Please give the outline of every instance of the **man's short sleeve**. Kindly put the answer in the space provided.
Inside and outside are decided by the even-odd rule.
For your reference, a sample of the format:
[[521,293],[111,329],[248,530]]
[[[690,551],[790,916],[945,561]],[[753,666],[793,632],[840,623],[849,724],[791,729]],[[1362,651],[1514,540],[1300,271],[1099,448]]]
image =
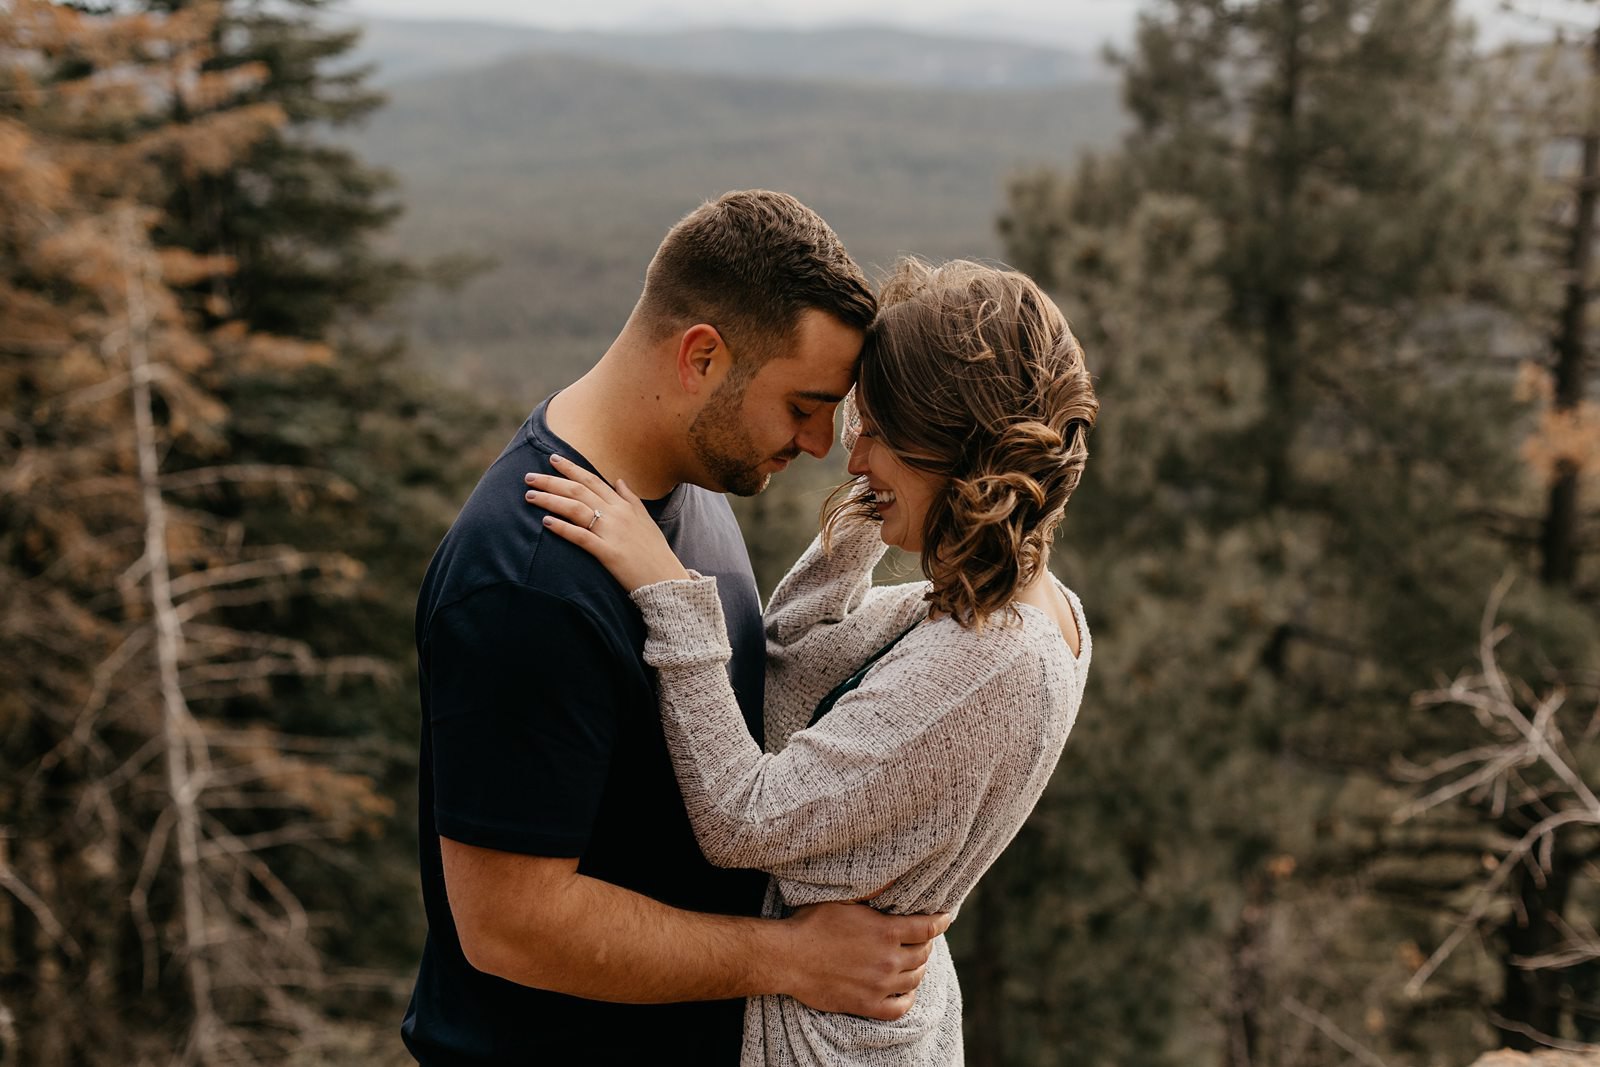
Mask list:
[[571,857],[583,853],[606,783],[620,708],[618,657],[588,614],[562,598],[513,583],[500,583],[438,610],[429,626],[424,652],[432,744],[436,827],[441,835],[468,845],[533,855]]

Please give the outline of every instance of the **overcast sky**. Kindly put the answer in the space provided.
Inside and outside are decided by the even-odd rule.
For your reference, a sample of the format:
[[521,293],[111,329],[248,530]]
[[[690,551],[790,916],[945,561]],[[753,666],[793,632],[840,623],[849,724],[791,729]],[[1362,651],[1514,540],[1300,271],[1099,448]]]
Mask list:
[[[823,24],[879,22],[936,32],[980,33],[1091,50],[1103,41],[1127,42],[1142,0],[993,0],[980,4],[970,0],[346,0],[350,11],[387,17],[465,19],[520,22],[559,28],[680,28],[696,25],[772,25],[813,26]],[[1477,18],[1489,36],[1497,38],[1526,31],[1526,21],[1499,13],[1500,0],[1457,0],[1463,10]],[[1517,0],[1523,9],[1567,14],[1584,9],[1583,0]],[[1584,20],[1592,25],[1592,13]]]

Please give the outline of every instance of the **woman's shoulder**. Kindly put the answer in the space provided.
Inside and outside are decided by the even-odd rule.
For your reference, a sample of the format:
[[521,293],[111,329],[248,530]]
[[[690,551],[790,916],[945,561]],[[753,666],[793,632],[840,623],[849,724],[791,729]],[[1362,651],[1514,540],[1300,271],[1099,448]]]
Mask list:
[[990,615],[981,626],[964,626],[947,616],[929,621],[918,628],[926,633],[907,652],[933,653],[937,649],[971,664],[982,674],[998,677],[1016,674],[1020,667],[1025,675],[1033,675],[1028,667],[1086,667],[1089,658],[1090,638],[1080,603],[1074,594],[1062,587],[1069,599],[1071,614],[1076,626],[1079,649],[1075,653],[1055,616],[1033,605],[1015,602]]

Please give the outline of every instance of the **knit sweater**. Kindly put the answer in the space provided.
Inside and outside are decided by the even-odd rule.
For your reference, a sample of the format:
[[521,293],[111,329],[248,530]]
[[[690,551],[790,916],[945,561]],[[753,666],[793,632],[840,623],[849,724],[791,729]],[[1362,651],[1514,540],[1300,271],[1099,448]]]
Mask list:
[[[1053,618],[1027,604],[997,613],[977,632],[945,617],[918,624],[813,726],[806,726],[819,701],[887,642],[926,613],[927,583],[872,587],[872,569],[885,550],[875,526],[863,525],[836,538],[829,552],[816,540],[779,585],[765,613],[768,653],[764,754],[746,730],[724,668],[729,652],[713,577],[657,583],[633,592],[649,629],[644,658],[658,673],[664,729],[688,813],[704,855],[718,865],[760,868],[773,876],[764,913],[775,918],[808,903],[861,898],[889,884],[871,903],[883,911],[902,914],[954,911],[1020,828],[1045,787],[1077,713],[1092,650],[1078,597],[1064,588],[1078,626],[1081,651],[1074,657]],[[815,1011],[786,996],[755,996],[746,1007],[743,1065],[940,1065],[961,1063],[961,996],[947,946],[939,937],[912,1010],[893,1023]]]

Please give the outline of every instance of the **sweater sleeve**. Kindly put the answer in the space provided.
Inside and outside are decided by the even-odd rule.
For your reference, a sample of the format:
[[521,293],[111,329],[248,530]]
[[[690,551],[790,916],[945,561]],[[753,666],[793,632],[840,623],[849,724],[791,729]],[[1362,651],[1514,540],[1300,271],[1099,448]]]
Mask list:
[[887,550],[874,523],[861,523],[841,529],[827,550],[818,536],[777,586],[764,614],[767,643],[767,736],[770,748],[778,748],[809,720],[811,711],[825,694],[860,667],[867,657],[926,612],[927,581],[874,587],[872,572]]
[[887,655],[863,686],[849,694],[817,725],[797,732],[782,752],[762,754],[744,727],[722,666],[728,654],[713,579],[649,585],[633,593],[649,628],[644,658],[658,672],[664,729],[686,807],[702,850],[714,864],[760,868],[784,880],[787,898],[852,899],[881,888],[965,837],[1009,740],[983,708],[1019,699],[1018,693],[996,691],[1011,682],[1008,657],[982,642],[956,641],[930,655]]

